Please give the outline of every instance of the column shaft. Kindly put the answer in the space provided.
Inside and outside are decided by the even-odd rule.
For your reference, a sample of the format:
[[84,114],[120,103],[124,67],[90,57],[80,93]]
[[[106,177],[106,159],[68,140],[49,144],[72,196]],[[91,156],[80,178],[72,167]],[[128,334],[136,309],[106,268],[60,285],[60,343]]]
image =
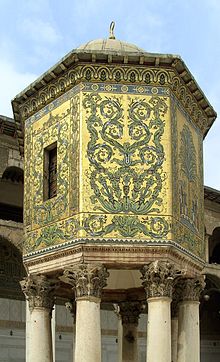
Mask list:
[[137,344],[138,336],[138,329],[137,325],[133,324],[124,324],[122,325],[123,329],[122,348],[122,362],[134,362],[138,361],[138,348]]
[[134,362],[138,361],[138,322],[140,314],[142,310],[142,304],[138,301],[133,301],[127,300],[119,303],[119,313],[121,317],[122,321],[122,362]]
[[52,334],[51,331],[51,320],[50,309],[42,308],[38,308],[34,308],[31,313],[30,322],[30,341],[31,343],[29,353],[29,362],[53,362]]
[[119,315],[118,320],[118,335],[117,339],[118,343],[118,362],[122,362],[122,354],[123,342],[122,344],[123,336],[123,330],[122,321]]
[[175,279],[179,273],[175,265],[164,261],[157,260],[145,266],[141,270],[143,277],[143,285],[145,288],[147,296],[148,308],[147,342],[147,362],[171,362],[171,304],[174,282]]
[[70,312],[73,319],[73,333],[72,346],[73,354],[73,358],[74,360],[75,343],[76,327],[76,322],[75,324],[76,318],[76,303],[72,301],[70,301],[65,303],[66,309]]
[[199,301],[184,301],[179,304],[179,322],[178,345],[178,357],[177,362],[200,362],[200,345],[199,322]]
[[56,281],[48,279],[45,275],[30,275],[22,280],[20,283],[23,291],[28,301],[28,306],[30,311],[30,315],[27,310],[27,317],[29,317],[27,328],[27,341],[26,362],[53,362],[52,334],[51,327],[51,317],[54,300],[54,292],[58,285]]
[[53,357],[53,361],[55,362],[56,360],[56,307],[54,304],[54,307],[52,311],[51,320],[51,325],[52,341]]
[[78,299],[76,309],[76,329],[75,358],[75,362],[80,362],[84,361],[89,362],[101,362],[101,340],[100,317],[100,300],[96,297],[97,301],[86,300],[82,300]]
[[195,278],[188,278],[180,280],[178,284],[179,288],[182,290],[181,303],[179,303],[179,311],[178,342],[178,346],[177,361],[180,362],[200,362],[200,341],[199,318],[199,301],[201,293],[205,286],[204,279],[203,275]]
[[26,327],[25,332],[26,340],[25,344],[26,350],[26,360],[27,362],[30,361],[29,352],[30,354],[30,333],[31,319],[31,315],[29,307],[29,303],[27,299],[26,302]]
[[100,313],[101,291],[107,284],[106,280],[109,274],[103,265],[85,264],[79,264],[65,269],[63,275],[60,279],[72,285],[74,292],[75,290],[76,304],[76,325],[75,348],[75,362],[101,362],[101,336]]
[[167,297],[157,297],[148,299],[148,314],[147,337],[147,362],[171,362],[171,318],[170,307],[171,299]]
[[172,318],[171,323],[171,362],[177,362],[177,352],[178,334],[178,318],[176,317],[174,318]]

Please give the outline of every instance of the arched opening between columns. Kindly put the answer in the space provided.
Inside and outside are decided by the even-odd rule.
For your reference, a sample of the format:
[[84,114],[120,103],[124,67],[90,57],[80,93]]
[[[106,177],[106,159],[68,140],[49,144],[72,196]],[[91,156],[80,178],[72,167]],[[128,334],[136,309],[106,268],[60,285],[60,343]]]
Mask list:
[[201,340],[201,362],[218,362],[220,359],[220,280],[216,277],[208,275],[206,277],[206,287],[204,291],[203,295],[201,299],[200,310],[200,318]]
[[20,252],[13,244],[0,235],[0,332],[1,336],[0,345],[0,362],[13,361],[25,361],[25,303],[24,296],[21,290],[19,282],[26,274],[22,261],[22,257]]

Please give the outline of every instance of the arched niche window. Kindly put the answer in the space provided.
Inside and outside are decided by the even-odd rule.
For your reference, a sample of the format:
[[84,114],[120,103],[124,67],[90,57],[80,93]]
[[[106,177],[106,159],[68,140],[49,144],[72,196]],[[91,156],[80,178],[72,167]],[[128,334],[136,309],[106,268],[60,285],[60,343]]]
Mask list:
[[18,167],[12,166],[11,167],[7,167],[3,173],[2,177],[0,181],[0,219],[14,221],[19,222],[23,222],[23,191],[24,173],[22,169]]
[[220,338],[220,282],[219,278],[207,275],[206,276],[206,286],[201,298],[200,303],[200,317],[201,339],[215,339],[217,335]]
[[5,298],[24,298],[20,286],[19,282],[23,279],[26,274],[23,264],[21,254],[17,248],[7,240],[1,237],[0,238],[0,297]]

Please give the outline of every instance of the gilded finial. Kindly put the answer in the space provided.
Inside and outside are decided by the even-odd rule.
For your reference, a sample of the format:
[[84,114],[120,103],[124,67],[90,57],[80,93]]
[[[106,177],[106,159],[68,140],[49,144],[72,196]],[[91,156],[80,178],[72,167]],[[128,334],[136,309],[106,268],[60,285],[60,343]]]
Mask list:
[[115,26],[115,22],[113,20],[110,25],[109,34],[109,39],[115,39],[114,30]]

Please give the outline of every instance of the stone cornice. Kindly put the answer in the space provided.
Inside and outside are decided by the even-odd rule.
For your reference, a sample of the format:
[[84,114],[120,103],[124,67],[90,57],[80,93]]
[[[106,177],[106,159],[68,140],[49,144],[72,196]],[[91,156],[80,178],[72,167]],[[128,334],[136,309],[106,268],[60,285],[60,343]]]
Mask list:
[[23,153],[23,124],[26,119],[79,83],[88,81],[97,82],[103,81],[107,83],[113,81],[132,84],[158,85],[169,86],[201,129],[205,136],[217,116],[214,110],[199,87],[192,75],[181,58],[174,55],[167,55],[143,53],[143,54],[128,53],[124,54],[107,54],[91,52],[74,51],[70,53],[46,73],[45,73],[27,88],[15,97],[12,103],[20,146],[21,153]]
[[[34,273],[38,272],[36,268],[46,268],[44,272],[49,272],[53,270],[53,262],[58,270],[59,262],[62,266],[62,260],[65,260],[66,265],[68,263],[79,262],[83,260],[87,261],[98,262],[102,261],[112,269],[115,265],[129,267],[132,263],[132,267],[139,269],[141,265],[145,265],[148,257],[150,262],[152,259],[152,255],[163,258],[178,262],[181,265],[187,265],[192,274],[195,273],[200,273],[203,268],[205,262],[189,253],[184,249],[179,247],[178,244],[167,243],[165,244],[157,243],[145,245],[138,243],[133,239],[129,245],[127,240],[114,240],[114,244],[109,244],[109,240],[103,239],[101,244],[99,239],[92,243],[87,238],[86,245],[78,243],[72,244],[57,245],[50,250],[41,251],[36,253],[25,256],[23,260],[26,268]],[[57,251],[59,248],[59,260],[57,257]]]

